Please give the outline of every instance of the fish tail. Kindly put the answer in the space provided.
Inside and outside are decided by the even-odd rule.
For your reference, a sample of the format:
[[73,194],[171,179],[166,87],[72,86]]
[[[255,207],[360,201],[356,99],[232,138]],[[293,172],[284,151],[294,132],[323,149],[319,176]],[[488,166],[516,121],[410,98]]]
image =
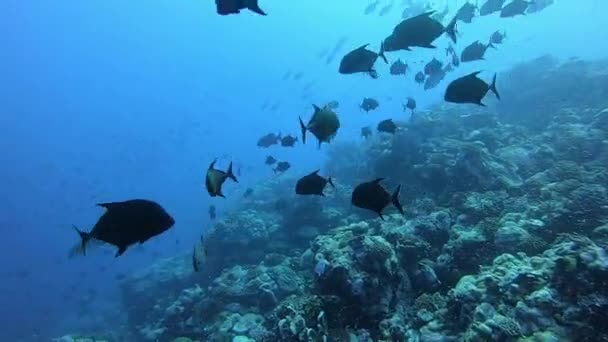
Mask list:
[[403,208],[399,200],[399,196],[401,187],[401,185],[398,185],[391,197],[391,200],[393,204],[399,211],[403,216],[404,214]]
[[226,176],[231,179],[236,183],[238,183],[238,181],[234,174],[233,173],[233,164],[234,163],[230,162],[228,169],[226,173]]
[[381,56],[382,58],[387,65],[388,63],[388,61],[385,55],[385,50],[384,41],[381,41],[380,49],[379,54],[380,58]]
[[306,142],[306,133],[307,129],[306,126],[302,120],[300,116],[299,118],[300,126],[301,126],[302,138],[302,143],[305,144]]
[[447,26],[445,30],[449,37],[454,43],[455,45],[457,42],[457,36],[458,32],[457,23],[457,16],[455,16],[450,22]]
[[328,182],[335,190],[335,186],[332,180],[331,176],[329,176],[328,178]]
[[87,244],[90,240],[91,238],[90,233],[84,232],[79,229],[74,225],[73,226],[74,230],[78,233],[81,239],[80,243],[73,247],[69,252],[69,256],[72,257],[78,255],[86,255],[86,251],[85,248]]
[[497,74],[494,74],[492,82],[490,86],[490,90],[495,94],[498,100],[501,100],[500,95],[496,86],[496,84]]
[[248,5],[247,8],[252,11],[258,14],[265,16],[268,15],[259,7],[258,0],[250,0]]

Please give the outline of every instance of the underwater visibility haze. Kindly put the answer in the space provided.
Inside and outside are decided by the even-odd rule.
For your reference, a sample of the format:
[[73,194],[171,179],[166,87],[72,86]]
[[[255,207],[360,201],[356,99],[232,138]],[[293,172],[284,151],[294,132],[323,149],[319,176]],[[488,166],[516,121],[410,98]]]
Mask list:
[[0,224],[1,230],[0,341],[161,341],[608,341],[608,53],[605,0],[330,0],[181,0],[54,0],[5,0],[0,3]]

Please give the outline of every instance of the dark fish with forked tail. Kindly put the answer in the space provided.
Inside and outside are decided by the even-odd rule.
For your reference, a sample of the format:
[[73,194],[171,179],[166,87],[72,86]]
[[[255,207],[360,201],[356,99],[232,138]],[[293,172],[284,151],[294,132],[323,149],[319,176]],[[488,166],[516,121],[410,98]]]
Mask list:
[[351,202],[354,206],[361,208],[370,210],[378,214],[381,219],[384,220],[382,213],[385,208],[391,203],[397,208],[402,215],[404,214],[402,206],[399,201],[400,185],[396,188],[392,195],[379,183],[384,179],[382,178],[378,178],[372,181],[363,183],[356,186],[352,193]]
[[217,13],[221,15],[225,15],[238,14],[243,9],[247,9],[255,13],[265,16],[268,15],[259,7],[258,0],[215,0],[216,7]]
[[297,195],[314,195],[325,196],[323,191],[328,183],[335,188],[331,177],[325,178],[317,174],[321,170],[317,170],[301,178],[297,181],[295,190]]
[[480,101],[484,98],[488,91],[492,91],[500,101],[500,96],[496,86],[496,74],[494,75],[491,85],[476,76],[481,72],[477,71],[453,81],[447,87],[444,97],[445,101],[455,103],[467,103],[476,104],[482,106],[486,106]]
[[106,211],[99,219],[91,231],[87,232],[82,231],[75,226],[74,228],[80,236],[81,240],[80,244],[77,249],[73,254],[86,254],[86,247],[91,240],[98,240],[116,246],[118,249],[115,255],[117,257],[123,254],[129,246],[138,243],[143,243],[149,239],[162,233],[172,227],[175,223],[174,219],[157,203],[149,200],[141,199],[135,199],[122,202],[101,203],[97,205],[106,209]]
[[237,179],[234,175],[232,169],[232,161],[229,165],[227,171],[224,171],[216,169],[214,167],[217,160],[214,160],[209,166],[206,175],[206,188],[211,197],[225,197],[222,191],[222,186],[225,181],[229,178],[238,183]]

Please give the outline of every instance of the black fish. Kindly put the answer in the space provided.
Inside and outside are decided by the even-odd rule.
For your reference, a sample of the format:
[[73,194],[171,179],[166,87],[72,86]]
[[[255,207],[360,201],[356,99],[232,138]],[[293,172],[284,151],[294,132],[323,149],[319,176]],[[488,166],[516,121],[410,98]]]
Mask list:
[[258,0],[215,0],[217,13],[223,15],[238,14],[243,9],[247,9],[258,14],[266,16],[267,14],[260,8],[258,4]]
[[372,129],[368,126],[361,128],[361,136],[366,139],[367,139],[372,136]]
[[379,103],[376,99],[370,98],[364,98],[361,104],[360,105],[360,109],[362,109],[367,112],[377,109],[379,105]]
[[206,262],[208,254],[206,241],[202,235],[200,239],[201,240],[194,244],[192,255],[192,264],[194,272],[199,272],[203,266]]
[[534,13],[539,12],[543,10],[554,3],[554,0],[533,0],[529,5],[526,12],[529,13]]
[[317,170],[301,178],[297,181],[295,190],[297,195],[316,195],[325,196],[323,192],[324,189],[328,183],[335,188],[335,187],[330,176],[326,179],[319,175],[318,174],[319,170]]
[[254,190],[251,188],[247,188],[243,195],[244,198],[247,198],[252,195]]
[[496,87],[496,74],[494,75],[492,83],[490,85],[476,76],[481,72],[478,71],[452,81],[447,87],[444,98],[446,102],[459,103],[468,103],[477,104],[481,106],[486,106],[481,101],[490,89],[500,101],[500,96]]
[[214,205],[210,205],[208,209],[209,216],[211,220],[215,220],[216,218],[216,207]]
[[305,144],[306,140],[306,132],[309,131],[317,138],[319,148],[323,142],[329,143],[333,137],[335,137],[340,126],[340,123],[336,113],[327,107],[321,108],[313,104],[314,111],[313,115],[306,126],[300,117],[299,119],[302,135],[302,143]]
[[529,5],[532,3],[524,0],[513,0],[513,1],[504,6],[501,11],[500,17],[505,18],[510,17],[514,17],[518,15],[525,15]]
[[375,11],[379,3],[379,1],[377,0],[368,5],[364,10],[364,15],[368,15]]
[[446,74],[446,69],[441,69],[440,72],[431,75],[427,78],[425,79],[424,84],[424,90],[428,90],[436,87],[444,78]]
[[457,54],[455,52],[452,56],[452,60],[451,62],[452,66],[457,67],[460,65],[460,60]]
[[474,18],[476,13],[477,7],[474,5],[468,2],[466,2],[457,12],[455,17],[459,20],[464,22],[467,23],[471,23],[473,18]]
[[407,71],[408,67],[408,65],[399,59],[398,58],[390,67],[390,74],[393,75],[405,75]]
[[415,99],[414,99],[408,96],[406,104],[403,104],[403,110],[406,111],[406,109],[410,109],[412,113],[416,108],[416,103]]
[[156,236],[164,232],[173,226],[175,222],[173,218],[157,203],[149,200],[138,199],[121,202],[101,203],[97,205],[106,209],[106,211],[99,219],[91,231],[87,233],[80,230],[74,226],[81,238],[80,249],[80,253],[85,254],[85,248],[91,239],[98,240],[116,246],[118,250],[115,255],[117,257],[123,254],[128,247],[136,243],[143,243],[152,237]]
[[383,178],[379,178],[373,181],[360,184],[356,186],[352,194],[351,201],[352,204],[357,207],[373,211],[379,215],[382,220],[384,219],[382,212],[391,202],[399,211],[402,215],[404,214],[402,206],[399,201],[400,185],[396,188],[392,195],[379,183],[383,180]]
[[273,145],[278,144],[281,139],[281,134],[278,134],[270,133],[263,136],[258,139],[257,146],[266,148]]
[[293,147],[294,145],[298,140],[298,138],[290,135],[287,135],[281,139],[281,146],[286,147]]
[[441,72],[443,65],[444,64],[435,58],[434,58],[426,64],[424,68],[424,73],[429,76],[434,75]]
[[418,83],[424,83],[425,79],[425,75],[424,72],[420,71],[415,75],[415,81]]
[[283,161],[282,162],[278,162],[276,167],[272,170],[276,173],[281,172],[281,173],[287,171],[290,167],[291,166],[289,162]]
[[494,13],[497,12],[501,11],[502,7],[504,4],[506,0],[488,0],[481,6],[480,11],[480,15],[483,16],[489,15]]
[[445,27],[439,22],[430,16],[436,11],[431,11],[406,19],[395,27],[391,35],[384,40],[384,51],[411,50],[411,47],[434,48],[433,42],[440,36],[445,33],[455,42],[457,33],[456,26],[456,17]]
[[393,4],[392,2],[386,5],[382,8],[380,10],[378,14],[380,17],[384,16],[389,13],[392,9],[393,8]]
[[506,32],[501,32],[497,30],[491,35],[490,40],[490,44],[502,44],[503,41],[506,37]]
[[384,54],[384,44],[381,44],[380,52],[378,53],[365,49],[370,44],[366,44],[348,53],[342,58],[339,68],[339,74],[368,73],[373,79],[378,77],[377,71],[374,69],[374,65],[379,55],[388,65],[388,61]]
[[446,50],[446,56],[452,55],[456,54],[456,52],[452,44],[450,44]]
[[340,105],[338,101],[334,100],[329,102],[328,102],[325,107],[326,107],[333,110],[336,109],[338,109]]
[[223,171],[215,169],[214,167],[217,160],[214,160],[209,166],[206,175],[206,188],[211,197],[225,197],[222,192],[222,186],[225,181],[229,178],[238,183],[237,179],[234,175],[232,171],[232,162],[230,163],[227,171]]
[[462,62],[469,62],[479,60],[484,60],[484,56],[486,51],[490,47],[494,48],[493,44],[484,44],[479,41],[475,41],[463,49],[460,60]]
[[265,160],[265,164],[268,165],[272,165],[278,161],[273,157],[271,156],[267,156]]
[[378,131],[383,132],[394,134],[397,130],[397,126],[396,125],[392,120],[393,119],[387,119],[382,121],[378,124],[377,129]]

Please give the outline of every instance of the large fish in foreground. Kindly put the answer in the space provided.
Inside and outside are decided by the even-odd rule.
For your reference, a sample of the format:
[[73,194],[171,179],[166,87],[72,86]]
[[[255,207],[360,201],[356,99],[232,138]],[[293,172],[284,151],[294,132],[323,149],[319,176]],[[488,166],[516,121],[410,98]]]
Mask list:
[[123,254],[129,246],[138,243],[142,243],[153,237],[163,233],[174,225],[175,221],[158,203],[149,200],[141,199],[135,199],[122,202],[101,203],[97,205],[106,209],[106,211],[99,219],[90,232],[84,232],[74,226],[81,239],[80,245],[76,253],[86,254],[86,247],[91,240],[98,240],[116,246],[118,250],[115,255],[117,257]]
[[455,44],[457,31],[456,26],[457,19],[456,17],[446,26],[430,16],[436,11],[430,11],[404,20],[396,26],[391,34],[384,41],[384,51],[411,50],[412,47],[435,48],[433,42],[443,34],[446,33]]
[[295,190],[297,195],[314,195],[325,196],[323,191],[328,183],[335,188],[331,177],[325,178],[317,174],[321,170],[317,170],[301,178],[297,181]]
[[379,57],[381,57],[387,65],[389,63],[384,54],[384,44],[381,44],[379,54],[365,48],[370,44],[365,44],[356,49],[352,50],[343,57],[340,63],[339,69],[339,73],[342,74],[368,73],[373,78],[377,78],[378,74],[374,67],[374,65]]
[[445,101],[455,103],[467,103],[476,104],[482,106],[486,106],[482,102],[482,100],[490,89],[500,101],[500,96],[496,86],[496,74],[494,75],[491,85],[476,76],[481,72],[477,71],[453,81],[447,87],[444,97]]
[[306,132],[309,131],[318,139],[319,148],[323,142],[329,143],[336,134],[340,126],[340,123],[336,113],[327,107],[321,108],[313,104],[314,110],[313,115],[307,124],[304,124],[301,118],[299,118],[302,135],[302,143],[305,144],[306,140]]
[[382,212],[391,203],[397,208],[402,215],[404,214],[402,206],[399,200],[399,195],[401,187],[400,184],[391,195],[380,183],[384,178],[378,178],[372,181],[363,183],[356,186],[352,193],[351,202],[354,206],[373,211],[378,214],[381,219],[384,220]]
[[206,180],[205,184],[208,192],[211,197],[225,197],[222,191],[222,186],[225,181],[229,178],[238,183],[237,179],[234,175],[232,169],[232,161],[229,165],[227,171],[224,171],[216,169],[214,167],[217,160],[214,160],[209,166],[206,175]]
[[238,14],[243,9],[247,9],[258,14],[266,16],[267,14],[259,7],[258,0],[215,0],[217,13],[223,15]]

